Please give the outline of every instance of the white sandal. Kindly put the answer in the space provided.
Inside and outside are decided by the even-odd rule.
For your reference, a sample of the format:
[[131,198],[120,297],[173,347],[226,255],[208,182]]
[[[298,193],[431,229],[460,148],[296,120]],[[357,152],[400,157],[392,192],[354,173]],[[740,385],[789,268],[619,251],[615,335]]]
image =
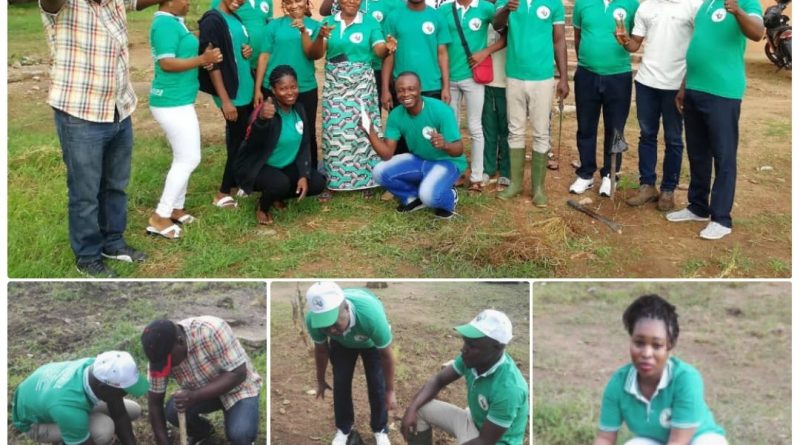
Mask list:
[[214,201],[213,205],[220,208],[237,208],[238,206],[237,202],[230,196],[226,196]]
[[178,218],[171,218],[172,221],[177,224],[181,225],[188,224],[192,223],[196,221],[196,218],[192,215],[187,213]]
[[[173,224],[163,230],[159,230],[153,226],[149,226],[145,229],[148,235],[155,235],[163,237],[169,239],[179,239],[182,230],[177,224]],[[172,236],[168,235],[172,232]]]

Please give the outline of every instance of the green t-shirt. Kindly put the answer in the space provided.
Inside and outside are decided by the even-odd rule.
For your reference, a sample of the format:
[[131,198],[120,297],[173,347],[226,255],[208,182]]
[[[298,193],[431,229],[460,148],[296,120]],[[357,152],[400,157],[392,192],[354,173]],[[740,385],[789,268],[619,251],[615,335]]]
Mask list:
[[[565,24],[565,10],[561,0],[534,0],[529,5],[523,0],[516,11],[510,12],[508,20],[508,30],[506,72],[507,77],[528,81],[537,81],[551,79],[554,75],[554,62],[555,58],[553,36],[553,26]],[[507,4],[509,0],[499,0],[497,4],[498,10]],[[581,49],[584,41],[581,40]]]
[[469,411],[474,423],[479,431],[483,428],[483,424],[487,420],[494,424],[507,429],[505,433],[496,444],[501,445],[522,445],[528,421],[529,411],[528,385],[513,360],[508,354],[504,353],[501,359],[491,368],[479,376],[474,368],[466,368],[461,356],[457,357],[452,365],[455,372],[464,377],[467,385],[467,395]]
[[599,426],[600,431],[617,431],[624,422],[635,436],[650,438],[662,443],[667,443],[671,428],[696,428],[694,438],[706,433],[725,434],[724,430],[715,423],[713,415],[704,401],[702,376],[694,367],[672,356],[668,361],[657,389],[649,402],[640,394],[637,378],[637,370],[633,364],[624,365],[614,373],[605,389],[600,413]]
[[277,144],[267,160],[266,164],[273,167],[281,169],[294,162],[299,151],[304,129],[302,120],[294,108],[287,113],[278,107],[277,113],[281,116],[281,133]]
[[[269,75],[276,66],[283,65],[289,65],[296,71],[298,78],[298,84],[299,92],[307,92],[317,88],[317,83],[314,70],[314,62],[307,58],[303,49],[300,31],[292,26],[292,18],[285,16],[271,21],[266,28],[261,53],[270,53],[267,69],[263,81],[263,86],[269,89]],[[303,20],[306,30],[311,38],[315,38],[320,26],[319,22],[306,16]]]
[[335,26],[327,42],[326,59],[331,59],[344,53],[347,57],[348,61],[355,62],[371,63],[375,57],[373,47],[385,41],[380,24],[372,17],[359,12],[349,26],[345,26],[340,14],[329,16],[322,20],[322,24]]
[[90,438],[89,425],[90,413],[95,404],[89,399],[94,397],[88,387],[88,370],[95,358],[85,358],[79,360],[46,364],[35,371],[17,387],[12,405],[12,421],[15,427],[23,432],[28,432],[33,424],[54,423],[58,425],[63,441],[68,445],[81,444]]
[[[349,305],[351,324],[342,336],[332,336],[331,339],[348,348],[361,349],[375,348],[384,349],[390,345],[392,340],[391,328],[388,321],[381,301],[369,290],[358,288],[343,288],[345,298]],[[315,343],[324,343],[328,337],[318,328],[311,328],[310,313],[306,317],[306,325],[310,336]]]
[[[732,99],[742,99],[746,88],[744,54],[747,40],[733,15],[726,12],[723,0],[705,0],[695,16],[695,29],[686,54],[686,88]],[[739,0],[739,6],[749,15],[761,16],[760,2],[756,0]]]
[[631,71],[630,54],[615,40],[616,17],[622,17],[628,32],[632,31],[634,17],[639,4],[638,0],[613,0],[606,7],[603,0],[576,0],[573,13],[573,26],[580,29],[580,44],[577,64],[597,74],[604,75],[620,74]]
[[[230,99],[235,106],[243,106],[252,102],[254,91],[254,80],[251,73],[249,61],[243,57],[241,49],[242,45],[251,43],[246,29],[236,16],[220,11],[227,24],[232,40],[232,45],[237,68],[238,86],[236,97]],[[221,101],[216,94],[213,98],[216,105],[221,108]],[[256,57],[255,53],[252,54],[251,57]]]
[[455,116],[451,108],[440,100],[422,96],[423,107],[420,113],[412,117],[404,107],[398,106],[391,110],[386,125],[385,138],[397,141],[403,136],[407,144],[410,152],[423,159],[431,161],[449,161],[454,163],[462,174],[467,165],[466,159],[463,154],[454,157],[441,150],[434,148],[430,140],[431,131],[435,130],[443,136],[445,142],[450,143],[460,140],[461,136]]
[[178,58],[182,59],[196,57],[198,53],[198,39],[186,27],[182,19],[166,12],[158,11],[155,15],[150,32],[151,51],[154,61],[154,74],[149,97],[150,105],[157,107],[171,107],[187,105],[195,102],[199,86],[198,73],[196,68],[178,72],[166,72],[160,67],[159,60],[166,58]]
[[[361,5],[361,11],[375,19],[381,26],[383,32],[386,21],[386,18],[392,14],[394,10],[405,6],[405,2],[402,0],[362,0]],[[374,70],[381,70],[382,64],[382,59],[373,54],[373,59],[372,66]]]
[[393,78],[396,79],[399,74],[405,71],[413,71],[420,77],[422,84],[422,91],[438,91],[442,89],[442,75],[438,60],[438,45],[446,45],[452,41],[446,25],[439,13],[430,6],[421,11],[414,11],[406,7],[395,9],[391,16],[387,17],[384,27],[385,34],[394,36],[398,43],[394,61]]
[[[242,20],[250,36],[250,44],[253,49],[253,55],[249,60],[252,69],[257,69],[258,57],[263,40],[263,36],[268,22],[273,16],[273,7],[272,0],[245,0],[237,10],[236,13]],[[221,0],[212,0],[210,8],[217,8]]]
[[[456,7],[465,39],[471,52],[475,53],[486,48],[487,32],[493,18],[495,9],[493,4],[485,0],[473,0],[466,8]],[[451,81],[459,81],[472,78],[472,71],[469,65],[458,31],[453,14],[453,6],[457,2],[451,1],[440,6],[437,11],[448,26],[448,31],[451,37],[451,42],[447,44],[450,76]]]

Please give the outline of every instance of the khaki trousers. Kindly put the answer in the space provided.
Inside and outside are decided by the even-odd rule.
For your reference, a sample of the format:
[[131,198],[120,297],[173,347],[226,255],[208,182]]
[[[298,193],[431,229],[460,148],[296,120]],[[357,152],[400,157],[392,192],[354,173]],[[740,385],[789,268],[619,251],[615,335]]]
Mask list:
[[437,400],[433,400],[428,403],[419,409],[417,416],[417,431],[425,431],[430,429],[431,425],[441,428],[456,438],[458,443],[462,444],[479,436],[479,432],[473,421],[468,409],[463,409],[451,404]]
[[507,102],[507,113],[509,129],[509,150],[524,149],[527,119],[530,118],[533,128],[533,151],[537,153],[547,153],[550,149],[550,116],[554,92],[554,78],[538,81],[525,81],[508,77],[506,94]]

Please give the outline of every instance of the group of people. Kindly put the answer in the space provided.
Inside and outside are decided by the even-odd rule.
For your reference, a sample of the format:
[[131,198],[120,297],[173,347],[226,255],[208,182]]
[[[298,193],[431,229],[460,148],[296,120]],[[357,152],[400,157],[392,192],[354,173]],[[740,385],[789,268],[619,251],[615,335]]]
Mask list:
[[[141,406],[124,396],[147,397],[147,409],[152,435],[147,443],[166,445],[172,443],[166,424],[179,427],[179,417],[185,417],[186,444],[199,444],[215,433],[213,425],[202,415],[217,411],[224,412],[224,435],[229,443],[236,445],[253,445],[259,432],[261,407],[260,396],[262,381],[229,325],[224,320],[211,316],[199,316],[175,322],[164,319],[154,321],[145,327],[141,335],[141,345],[149,362],[147,376],[141,375],[131,354],[124,351],[107,351],[96,356],[69,361],[49,363],[38,368],[15,389],[11,406],[11,421],[16,428],[36,443],[61,443],[69,445],[105,445],[113,443],[132,445],[138,444],[131,422],[142,416]],[[165,403],[165,397],[170,377],[180,386]]]
[[[496,196],[508,200],[522,193],[525,158],[525,131],[529,120],[533,126],[532,195],[534,205],[546,206],[545,178],[550,150],[550,117],[554,94],[562,102],[569,94],[564,6],[561,1],[461,0],[430,6],[423,0],[327,0],[321,5],[322,21],[313,20],[308,0],[282,0],[284,16],[274,19],[271,0],[215,0],[199,22],[199,37],[185,26],[189,0],[41,0],[41,10],[53,57],[49,96],[67,169],[70,239],[80,272],[95,276],[114,276],[102,258],[142,262],[146,257],[124,241],[133,136],[130,117],[138,100],[130,83],[125,9],[141,9],[158,3],[150,34],[155,71],[149,98],[151,113],[167,135],[174,156],[160,200],[148,221],[147,232],[174,240],[196,218],[184,208],[189,179],[201,158],[200,127],[194,105],[199,90],[211,94],[225,121],[226,162],[213,205],[235,209],[237,197],[261,191],[255,219],[262,224],[272,223],[271,209],[282,207],[286,199],[317,195],[327,201],[336,190],[361,190],[367,197],[380,185],[400,200],[397,210],[404,213],[430,206],[438,218],[452,218],[459,196],[454,186],[462,179],[475,194],[495,180],[504,189]],[[644,57],[635,81],[640,128],[640,190],[628,203],[637,206],[657,199],[662,211],[673,210],[682,154],[681,127],[684,119],[691,172],[688,208],[666,214],[669,221],[711,221],[699,235],[714,240],[731,233],[731,211],[735,186],[739,110],[745,87],[743,54],[746,38],[759,39],[763,33],[759,3],[754,0],[679,0],[617,1],[577,0],[573,16],[578,67],[574,77],[580,163],[569,192],[582,194],[595,184],[597,127],[602,112],[605,130],[600,195],[611,196],[612,144],[625,127],[633,86],[629,54],[645,43]],[[325,81],[322,94],[322,162],[319,168],[316,130],[319,94],[313,61],[325,57]],[[662,119],[667,146],[660,194],[655,189],[656,138]],[[459,129],[459,113],[464,101],[470,137],[470,160],[465,157]],[[389,112],[385,126],[381,123],[381,106]],[[617,172],[622,154],[615,153]],[[674,20],[658,20],[667,13]]]

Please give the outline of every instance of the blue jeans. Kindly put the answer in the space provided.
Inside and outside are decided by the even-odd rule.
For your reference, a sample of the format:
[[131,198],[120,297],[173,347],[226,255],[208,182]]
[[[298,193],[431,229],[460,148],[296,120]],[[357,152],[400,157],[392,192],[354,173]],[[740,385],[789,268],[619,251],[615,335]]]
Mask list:
[[[578,67],[574,76],[574,83],[577,119],[578,123],[577,138],[577,144],[581,165],[576,172],[577,176],[589,180],[597,169],[596,155],[597,135],[599,121],[602,110],[604,129],[604,141],[603,166],[600,172],[602,177],[610,175],[611,165],[611,147],[614,135],[614,130],[623,131],[629,113],[632,89],[632,72],[609,75],[600,75],[592,72],[582,67]],[[618,153],[616,163],[616,169],[618,173],[621,166],[622,156]]]
[[127,221],[127,198],[125,190],[130,179],[133,132],[130,117],[110,123],[100,123],[83,120],[56,109],[54,119],[67,172],[69,240],[78,263],[85,263],[101,259],[101,251],[115,250],[126,246],[123,236]]
[[[235,445],[251,445],[257,438],[259,423],[259,396],[241,399],[229,409],[224,411],[225,433],[228,441]],[[220,399],[214,399],[201,402],[189,408],[186,413],[187,435],[194,437],[202,437],[208,435],[212,427],[209,421],[200,415],[224,409]],[[178,414],[175,407],[174,398],[170,398],[166,405],[166,419],[174,426],[178,426]]]
[[[733,223],[730,215],[734,199],[737,169],[736,163],[739,133],[738,127],[740,114],[741,100],[726,98],[694,90],[686,89],[684,101],[684,118],[686,130],[686,141],[691,175],[688,193],[689,210],[702,217],[710,216],[710,220],[730,228]],[[712,187],[712,167],[715,176]]]
[[640,184],[655,185],[656,180],[657,146],[657,137],[659,129],[659,120],[663,119],[665,146],[665,151],[663,163],[663,174],[660,191],[674,191],[679,181],[683,148],[682,134],[683,126],[682,117],[675,104],[675,97],[678,90],[665,90],[652,88],[635,81],[637,110],[637,116],[640,128],[640,137],[638,150],[639,156],[639,162]]
[[455,195],[452,190],[453,186],[460,175],[459,171],[454,163],[446,160],[442,161],[428,161],[410,153],[406,153],[393,156],[390,160],[379,163],[373,170],[373,176],[378,183],[389,191],[399,199],[401,203],[406,204],[418,198],[428,207],[453,211],[455,207]]
[[334,340],[329,340],[330,350],[329,356],[332,366],[334,382],[333,386],[335,419],[336,427],[346,434],[350,433],[354,420],[354,414],[352,398],[352,382],[356,363],[359,356],[361,356],[366,378],[370,408],[370,426],[374,432],[387,432],[388,411],[385,401],[385,381],[379,352],[376,348],[358,349],[345,347]]

